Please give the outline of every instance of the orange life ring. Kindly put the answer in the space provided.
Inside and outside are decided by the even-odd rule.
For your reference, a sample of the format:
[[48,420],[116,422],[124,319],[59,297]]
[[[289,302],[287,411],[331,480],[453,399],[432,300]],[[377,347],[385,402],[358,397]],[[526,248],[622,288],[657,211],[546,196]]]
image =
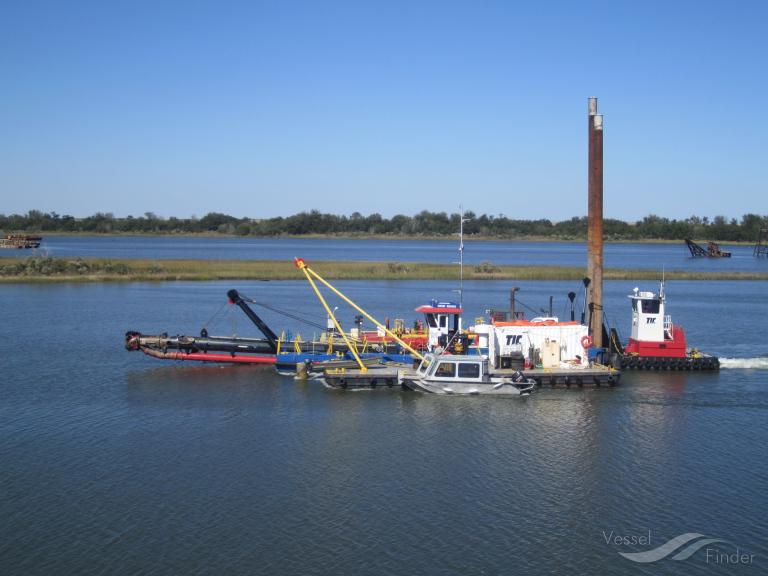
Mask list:
[[586,335],[582,337],[580,341],[583,348],[587,349],[591,347],[593,343],[593,339],[590,336]]

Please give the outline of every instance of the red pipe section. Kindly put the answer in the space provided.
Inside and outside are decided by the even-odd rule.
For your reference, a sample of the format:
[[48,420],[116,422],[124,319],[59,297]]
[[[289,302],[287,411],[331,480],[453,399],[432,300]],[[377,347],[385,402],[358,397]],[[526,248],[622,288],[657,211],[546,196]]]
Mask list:
[[180,360],[190,360],[208,362],[221,362],[251,364],[272,364],[276,363],[276,355],[240,355],[240,356],[224,353],[189,353],[177,351],[169,352],[162,352],[146,348],[141,348],[141,351],[150,356],[161,359]]

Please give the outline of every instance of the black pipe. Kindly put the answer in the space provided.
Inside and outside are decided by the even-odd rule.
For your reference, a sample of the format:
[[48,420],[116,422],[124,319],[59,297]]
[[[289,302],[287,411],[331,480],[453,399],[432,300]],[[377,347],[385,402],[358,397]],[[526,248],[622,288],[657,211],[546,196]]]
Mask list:
[[591,282],[590,278],[586,277],[583,278],[584,290],[584,306],[582,310],[581,319],[581,323],[585,325],[586,318],[586,314],[588,298],[588,287]]
[[263,321],[248,305],[240,296],[237,290],[232,289],[227,292],[228,299],[234,304],[240,307],[246,315],[259,329],[264,335],[269,343],[272,352],[276,352],[278,338],[275,334]]
[[178,336],[176,337],[169,337],[162,342],[162,346],[167,348],[180,350],[188,352],[206,352],[259,353],[266,354],[273,353],[277,350],[272,349],[271,343],[265,340],[219,337],[196,337]]

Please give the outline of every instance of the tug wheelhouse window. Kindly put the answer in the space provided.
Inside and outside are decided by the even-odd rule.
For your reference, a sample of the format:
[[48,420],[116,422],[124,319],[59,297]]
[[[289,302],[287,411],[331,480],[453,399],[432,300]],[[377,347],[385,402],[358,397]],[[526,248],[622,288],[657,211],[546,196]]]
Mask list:
[[660,309],[660,300],[642,300],[642,312],[645,313],[658,314]]
[[435,372],[435,377],[455,377],[456,370],[456,366],[454,363],[446,362],[441,362],[438,366]]
[[460,363],[458,366],[458,376],[464,378],[478,378],[480,375],[480,363]]

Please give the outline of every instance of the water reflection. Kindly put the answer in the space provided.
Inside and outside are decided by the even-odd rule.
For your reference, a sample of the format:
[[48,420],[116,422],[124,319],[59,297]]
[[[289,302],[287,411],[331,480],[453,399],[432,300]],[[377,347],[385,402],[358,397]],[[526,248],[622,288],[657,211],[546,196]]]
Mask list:
[[132,370],[126,374],[126,400],[132,404],[143,405],[193,405],[199,402],[222,402],[231,403],[233,395],[252,393],[255,383],[263,392],[281,384],[281,380],[274,372],[273,367],[212,365],[188,365],[186,366],[162,366],[141,370]]
[[[122,349],[125,329],[196,333],[222,302],[231,283],[177,283],[86,286],[0,286],[5,331],[14,336],[0,339],[0,353],[9,376],[0,388],[0,448],[3,488],[0,557],[12,573],[89,573],[148,573],[169,566],[176,572],[282,573],[560,573],[565,565],[577,573],[625,574],[633,568],[602,538],[601,529],[629,534],[651,529],[660,539],[695,530],[726,539],[764,558],[767,551],[761,529],[768,514],[765,493],[768,400],[764,370],[729,369],[716,373],[624,373],[619,387],[602,389],[543,390],[527,398],[447,398],[389,390],[347,393],[275,375],[271,367],[168,364]],[[699,348],[719,353],[735,350],[750,358],[766,353],[758,327],[768,323],[764,283],[689,283],[668,283],[673,313]],[[430,297],[452,297],[450,282],[344,282],[342,288],[376,314],[413,318],[412,309]],[[236,283],[243,292],[306,316],[317,312],[318,306],[303,282]],[[465,300],[471,315],[507,297],[510,282],[468,282]],[[573,288],[570,283],[524,282],[521,297],[536,303]],[[633,282],[607,283],[607,307],[622,315]],[[673,561],[663,566],[668,573],[694,573],[702,565]],[[715,332],[711,325],[726,314],[730,323]],[[268,318],[273,326],[291,325],[277,316]]]

